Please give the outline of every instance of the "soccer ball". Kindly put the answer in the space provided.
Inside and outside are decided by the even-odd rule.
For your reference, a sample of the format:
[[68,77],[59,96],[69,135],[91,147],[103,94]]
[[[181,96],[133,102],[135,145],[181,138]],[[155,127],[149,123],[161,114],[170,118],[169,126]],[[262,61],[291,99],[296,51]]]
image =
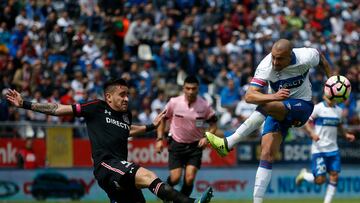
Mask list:
[[324,91],[325,96],[332,101],[337,101],[335,102],[339,103],[343,102],[347,100],[350,94],[351,90],[351,85],[349,81],[346,77],[339,75],[335,76],[333,76],[328,79],[325,84]]

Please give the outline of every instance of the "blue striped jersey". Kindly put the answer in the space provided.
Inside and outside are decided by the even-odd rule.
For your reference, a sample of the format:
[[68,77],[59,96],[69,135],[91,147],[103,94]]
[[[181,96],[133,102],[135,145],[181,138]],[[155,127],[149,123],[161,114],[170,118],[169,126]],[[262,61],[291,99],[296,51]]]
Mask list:
[[326,152],[330,152],[338,150],[337,139],[338,131],[338,127],[342,122],[341,115],[343,110],[338,106],[336,105],[332,107],[328,106],[326,102],[321,102],[316,104],[314,108],[313,112],[310,118],[315,124],[315,132],[320,138],[320,140],[316,142],[313,141],[311,150],[313,154],[316,153]]

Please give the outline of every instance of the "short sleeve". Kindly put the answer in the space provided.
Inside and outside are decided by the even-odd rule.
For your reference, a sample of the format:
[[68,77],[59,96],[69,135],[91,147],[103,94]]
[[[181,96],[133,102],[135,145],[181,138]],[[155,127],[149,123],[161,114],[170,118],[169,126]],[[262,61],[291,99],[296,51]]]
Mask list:
[[312,48],[305,48],[306,50],[307,55],[306,56],[304,59],[305,60],[304,62],[310,66],[308,67],[315,67],[319,64],[320,60],[320,55],[318,51],[316,49]]
[[318,117],[319,109],[319,105],[315,105],[312,113],[310,117],[309,116],[309,120],[313,121]]
[[94,115],[95,110],[98,106],[100,104],[100,100],[93,100],[95,101],[91,101],[84,103],[80,104],[76,104],[72,105],[73,111],[75,116],[78,117],[91,117],[89,116]]
[[168,103],[167,103],[165,107],[166,111],[166,113],[165,118],[170,119],[172,118],[173,112],[174,100],[175,99],[171,98]]
[[251,86],[261,87],[262,88],[267,86],[268,85],[267,80],[268,82],[269,73],[270,67],[269,69],[269,64],[271,64],[271,56],[269,53],[260,63],[257,67],[253,77],[250,83]]
[[256,77],[252,78],[251,82],[250,83],[251,86],[255,86],[258,87],[263,88],[267,86],[267,81],[259,78],[254,78]]
[[336,111],[339,118],[341,125],[344,121],[344,119],[342,115],[343,111],[343,109],[341,108],[342,107],[336,106]]

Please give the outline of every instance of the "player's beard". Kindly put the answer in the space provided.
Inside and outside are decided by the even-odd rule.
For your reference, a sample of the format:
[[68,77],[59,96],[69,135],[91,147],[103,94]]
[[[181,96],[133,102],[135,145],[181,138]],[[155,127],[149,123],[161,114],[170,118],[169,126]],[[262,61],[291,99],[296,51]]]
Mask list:
[[273,65],[273,69],[276,71],[281,71],[283,68],[284,67],[278,66]]
[[122,112],[123,112],[127,111],[128,107],[128,103],[126,102],[122,102],[120,108]]

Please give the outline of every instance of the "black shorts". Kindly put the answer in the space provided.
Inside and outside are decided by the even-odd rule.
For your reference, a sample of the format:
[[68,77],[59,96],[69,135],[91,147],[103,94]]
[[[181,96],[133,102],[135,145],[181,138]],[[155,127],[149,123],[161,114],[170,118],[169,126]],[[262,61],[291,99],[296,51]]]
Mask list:
[[112,159],[103,161],[95,167],[94,175],[100,187],[105,191],[112,202],[121,203],[144,203],[146,202],[141,190],[135,187],[135,175],[140,166],[130,162]]
[[169,138],[169,144],[168,148],[169,152],[169,158],[168,162],[170,171],[172,169],[181,168],[187,165],[192,165],[200,169],[201,167],[202,151],[203,149],[198,147],[198,142],[190,143],[181,143],[177,142],[171,138]]

